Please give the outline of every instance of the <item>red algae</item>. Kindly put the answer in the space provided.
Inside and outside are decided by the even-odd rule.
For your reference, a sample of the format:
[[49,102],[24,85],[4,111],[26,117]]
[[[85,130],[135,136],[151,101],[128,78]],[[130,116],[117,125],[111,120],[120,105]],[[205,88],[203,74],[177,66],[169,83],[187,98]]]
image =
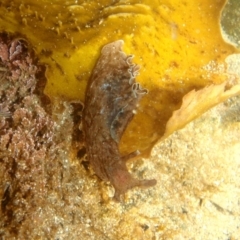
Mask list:
[[[43,237],[45,233],[41,230],[45,220],[41,217],[41,213],[49,203],[47,204],[49,193],[53,191],[59,194],[58,186],[59,182],[58,178],[61,172],[61,161],[66,158],[67,154],[63,147],[71,144],[71,138],[72,122],[68,120],[64,120],[61,114],[61,121],[57,117],[50,114],[51,108],[47,97],[42,92],[45,84],[44,67],[37,64],[37,60],[29,49],[26,41],[6,34],[1,34],[0,37],[0,181],[2,185],[0,192],[1,205],[0,212],[1,225],[0,226],[0,239],[28,239],[31,231],[30,237],[35,239],[40,233]],[[67,106],[68,116],[71,112],[71,108]],[[70,137],[66,137],[66,131],[67,131]],[[64,122],[64,129],[60,127]]]

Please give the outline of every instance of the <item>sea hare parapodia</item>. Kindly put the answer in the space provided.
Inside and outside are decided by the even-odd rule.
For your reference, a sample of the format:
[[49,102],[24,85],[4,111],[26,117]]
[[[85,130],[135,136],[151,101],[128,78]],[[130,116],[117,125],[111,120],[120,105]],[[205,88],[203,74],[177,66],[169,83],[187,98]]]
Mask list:
[[128,171],[126,165],[126,160],[138,154],[138,150],[126,156],[121,156],[118,146],[123,133],[133,117],[139,102],[142,97],[148,90],[142,89],[140,85],[135,82],[135,77],[138,73],[139,67],[131,62],[133,56],[124,54],[121,48],[124,41],[120,40],[108,44],[103,47],[100,57],[90,79],[86,93],[85,106],[83,117],[83,126],[85,134],[86,146],[88,159],[91,163],[96,174],[103,180],[111,182],[115,189],[115,198],[119,199],[120,194],[124,194],[127,190],[136,186],[152,186],[156,184],[156,180],[139,180],[132,177]]

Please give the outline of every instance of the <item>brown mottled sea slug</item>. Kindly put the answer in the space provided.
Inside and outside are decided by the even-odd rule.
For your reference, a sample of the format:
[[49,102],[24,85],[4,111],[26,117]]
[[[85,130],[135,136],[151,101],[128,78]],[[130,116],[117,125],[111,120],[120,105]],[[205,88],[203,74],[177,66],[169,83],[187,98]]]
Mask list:
[[139,180],[132,177],[128,171],[126,165],[126,160],[138,155],[138,150],[125,156],[121,156],[118,146],[121,138],[128,124],[133,117],[136,108],[143,95],[147,93],[147,89],[142,89],[139,83],[135,83],[135,78],[138,74],[139,67],[131,62],[133,56],[125,54],[122,50],[123,41],[120,40],[115,42],[105,45],[101,51],[101,55],[93,71],[86,93],[85,106],[83,114],[83,127],[85,134],[87,152],[87,156],[95,172],[102,180],[111,182],[115,189],[115,198],[119,200],[120,195],[124,193],[129,189],[138,186],[150,187],[156,184],[156,180]]

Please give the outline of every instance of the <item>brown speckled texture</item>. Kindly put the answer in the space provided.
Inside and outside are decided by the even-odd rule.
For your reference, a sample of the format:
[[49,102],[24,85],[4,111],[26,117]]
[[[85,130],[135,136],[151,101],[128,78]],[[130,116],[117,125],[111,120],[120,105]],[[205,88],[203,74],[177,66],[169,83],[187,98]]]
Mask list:
[[122,50],[123,41],[120,40],[106,45],[102,49],[101,55],[90,79],[85,100],[85,107],[83,115],[83,127],[85,135],[87,154],[88,158],[92,165],[95,172],[102,180],[111,182],[115,189],[115,198],[119,199],[120,194],[124,194],[127,190],[136,186],[152,186],[156,184],[156,180],[138,180],[133,178],[128,171],[125,161],[137,155],[138,151],[131,153],[127,156],[121,156],[119,152],[118,144],[128,124],[133,117],[139,102],[143,95],[147,93],[147,89],[142,89],[139,83],[135,83],[135,78],[138,74],[139,67],[131,62],[133,56],[125,54]]

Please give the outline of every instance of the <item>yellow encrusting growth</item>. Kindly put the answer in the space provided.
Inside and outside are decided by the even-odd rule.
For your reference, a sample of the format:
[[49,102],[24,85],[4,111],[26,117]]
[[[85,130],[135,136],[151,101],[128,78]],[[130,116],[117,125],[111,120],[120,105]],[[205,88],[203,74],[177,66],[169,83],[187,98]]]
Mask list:
[[140,75],[136,78],[142,85],[149,90],[149,94],[143,99],[134,119],[128,128],[122,140],[121,149],[123,153],[130,152],[138,149],[142,151],[150,149],[155,142],[164,134],[165,126],[173,111],[179,108],[183,96],[192,89],[199,89],[210,84],[220,84],[226,80],[224,60],[228,55],[234,53],[235,49],[223,41],[219,27],[220,12],[226,0],[204,0],[200,1],[166,0],[162,1],[154,0],[125,0],[118,1],[106,0],[99,1],[91,0],[68,1],[60,0],[49,1],[45,0],[34,1],[28,0],[23,1],[19,0],[2,0],[0,4],[0,31],[5,31],[17,34],[27,39],[34,48],[40,60],[48,66],[46,74],[48,81],[45,91],[50,97],[59,96],[69,99],[77,99],[83,101],[87,82],[98,58],[102,47],[108,43],[120,39],[124,40],[124,52],[135,55],[134,62],[141,65]]

